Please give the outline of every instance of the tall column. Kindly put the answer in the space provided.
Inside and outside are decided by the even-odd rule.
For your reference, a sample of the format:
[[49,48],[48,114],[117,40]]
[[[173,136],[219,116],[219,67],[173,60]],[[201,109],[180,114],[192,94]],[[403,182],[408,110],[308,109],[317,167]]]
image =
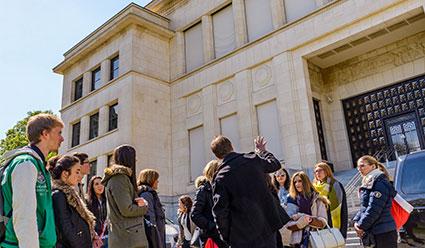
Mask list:
[[180,32],[176,32],[176,67],[177,76],[180,76],[184,74],[186,70],[185,57],[185,47],[184,32],[178,31]]
[[90,71],[83,73],[83,90],[82,95],[85,96],[89,94],[91,90],[91,84],[92,76],[92,72]]
[[213,31],[212,16],[208,15],[204,15],[206,16],[202,16],[202,34],[203,44],[204,58],[204,62],[208,62],[214,59],[214,50]]
[[80,128],[80,144],[83,144],[87,142],[89,137],[89,127],[90,117],[88,115],[81,117]]
[[234,79],[236,91],[237,103],[237,112],[239,123],[240,141],[240,145],[241,151],[249,151],[253,150],[253,140],[258,134],[258,130],[255,129],[257,120],[256,117],[255,108],[252,102],[252,78],[250,70],[246,70],[236,74]]
[[276,78],[277,95],[277,103],[280,114],[282,126],[283,145],[287,155],[286,160],[288,167],[300,169],[313,166],[320,158],[320,150],[317,138],[317,132],[314,120],[314,114],[311,90],[307,65],[301,56],[297,56],[290,52],[285,52],[273,58],[272,62],[273,74]]
[[97,166],[96,175],[103,175],[104,173],[104,171],[107,166],[107,156],[106,154],[104,155],[98,156],[97,159]]
[[101,84],[103,85],[107,84],[110,80],[110,71],[111,61],[108,59],[101,62]]
[[108,132],[109,116],[109,106],[107,105],[103,106],[99,109],[99,135],[103,135],[104,133]]
[[280,27],[285,23],[286,23],[286,18],[284,8],[284,1],[280,0],[270,0],[272,19],[274,31]]
[[217,115],[217,89],[216,85],[210,85],[202,89],[202,93],[203,115],[204,137],[205,143],[205,154],[207,161],[214,159],[214,156],[210,149],[210,143],[214,136],[220,134],[220,127],[219,121]]
[[240,47],[247,43],[248,39],[247,32],[247,28],[245,12],[245,7],[244,0],[233,0],[232,2],[232,6],[234,21],[235,29],[236,47]]

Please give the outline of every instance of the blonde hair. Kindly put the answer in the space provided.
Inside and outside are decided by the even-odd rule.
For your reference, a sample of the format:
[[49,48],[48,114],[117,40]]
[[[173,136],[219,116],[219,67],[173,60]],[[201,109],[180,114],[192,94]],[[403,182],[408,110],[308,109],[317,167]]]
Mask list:
[[203,174],[206,179],[211,182],[215,173],[217,170],[220,164],[219,163],[217,160],[211,160],[211,161],[207,163],[203,170]]
[[374,157],[369,155],[365,155],[358,159],[357,163],[362,162],[363,162],[368,165],[375,166],[375,169],[378,169],[384,173],[388,180],[389,179],[390,179],[389,173],[385,166],[381,163]]
[[302,192],[304,196],[309,197],[311,196],[313,192],[317,192],[314,188],[309,178],[305,172],[301,171],[297,172],[291,177],[289,193],[290,197],[295,199],[299,193],[296,189],[295,184],[295,178],[299,176],[302,181],[303,187],[303,192]]
[[[323,162],[319,162],[321,163],[317,163],[314,167],[314,171],[315,170],[318,168],[319,168],[323,169],[326,175],[326,178],[324,179],[331,178],[331,180],[335,180],[334,176],[330,167],[327,163]],[[317,175],[318,174],[314,173],[314,181],[316,182],[320,181],[317,177]]]
[[195,188],[197,189],[208,180],[207,179],[205,176],[198,176],[195,180]]
[[43,131],[45,130],[49,132],[54,128],[57,127],[64,127],[62,120],[58,117],[52,114],[41,113],[30,117],[28,120],[26,128],[26,132],[28,140],[29,140],[30,144],[37,144],[41,141],[40,139],[40,135],[41,137]]
[[139,174],[137,181],[137,185],[139,186],[144,185],[148,185],[152,187],[155,181],[159,179],[159,173],[157,170],[151,169],[143,169]]

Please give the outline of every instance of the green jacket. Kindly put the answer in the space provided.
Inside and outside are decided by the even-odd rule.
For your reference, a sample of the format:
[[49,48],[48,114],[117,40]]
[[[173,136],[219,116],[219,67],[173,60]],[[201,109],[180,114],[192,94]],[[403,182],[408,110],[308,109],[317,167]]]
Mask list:
[[109,232],[108,245],[112,248],[124,247],[131,248],[147,248],[148,246],[147,238],[145,233],[143,216],[147,213],[147,206],[142,207],[138,206],[134,200],[137,196],[134,188],[131,183],[130,178],[132,172],[129,168],[119,165],[113,165],[105,169],[105,176],[102,182],[105,186],[105,191],[107,199],[107,203],[109,224]]
[[[56,233],[54,216],[51,193],[51,182],[50,175],[46,170],[43,162],[40,157],[35,151],[28,147],[26,147],[11,152],[6,155],[6,159],[8,166],[5,170],[3,178],[1,182],[4,199],[4,211],[6,215],[12,210],[12,216],[6,226],[5,240],[1,243],[1,247],[12,248],[19,247],[19,242],[14,227],[13,222],[24,221],[28,221],[25,219],[20,219],[20,216],[14,216],[12,205],[13,194],[12,183],[12,173],[16,167],[21,164],[21,166],[35,166],[37,173],[36,185],[25,185],[28,187],[34,187],[36,194],[36,219],[38,230],[38,235],[39,247],[44,248],[51,248],[56,246]],[[27,182],[21,182],[24,184]]]

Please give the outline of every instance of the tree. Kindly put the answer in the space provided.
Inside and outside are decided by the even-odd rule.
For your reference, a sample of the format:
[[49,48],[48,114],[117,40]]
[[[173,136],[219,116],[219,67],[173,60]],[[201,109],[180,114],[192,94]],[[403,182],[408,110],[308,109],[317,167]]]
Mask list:
[[6,132],[6,137],[0,141],[0,162],[3,162],[3,156],[5,152],[19,148],[29,144],[28,140],[26,136],[26,126],[28,121],[30,117],[36,115],[40,113],[46,113],[53,114],[53,112],[49,110],[45,111],[33,111],[27,112],[27,117],[19,121],[10,129]]

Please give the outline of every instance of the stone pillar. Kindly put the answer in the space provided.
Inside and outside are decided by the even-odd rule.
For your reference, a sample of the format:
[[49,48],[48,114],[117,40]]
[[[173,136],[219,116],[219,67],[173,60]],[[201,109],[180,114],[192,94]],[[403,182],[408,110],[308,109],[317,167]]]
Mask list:
[[102,135],[108,132],[109,116],[109,106],[107,105],[103,106],[99,109],[99,135]]
[[286,23],[286,18],[284,8],[284,1],[280,0],[270,0],[272,19],[274,31],[280,27],[285,23]]
[[88,115],[81,117],[80,126],[80,144],[83,144],[87,142],[89,137],[89,127],[90,117]]
[[290,52],[285,52],[273,58],[272,62],[273,74],[276,78],[276,82],[281,82],[276,84],[278,97],[277,102],[279,114],[281,118],[283,142],[283,147],[287,156],[285,160],[289,168],[303,169],[313,166],[316,162],[320,160],[320,150],[317,138],[317,132],[315,124],[312,96],[308,72],[307,64],[301,56],[297,56]]
[[107,84],[110,80],[110,73],[111,67],[110,69],[111,63],[112,62],[108,59],[101,62],[101,84],[103,85]]
[[246,18],[245,13],[245,7],[244,0],[233,0],[232,3],[233,16],[234,18],[235,31],[236,47],[240,47],[247,43],[248,39],[247,30]]
[[83,74],[83,91],[82,93],[83,97],[89,94],[91,90],[91,89],[92,72],[88,71]]
[[212,16],[208,15],[204,15],[206,16],[202,16],[202,37],[203,41],[204,61],[205,63],[210,61],[214,59],[214,48],[213,31]]
[[97,157],[97,166],[96,175],[103,175],[104,173],[104,171],[107,166],[107,155],[105,154],[103,155],[101,155]]
[[236,91],[237,105],[237,113],[239,122],[240,142],[240,149],[245,152],[253,150],[254,146],[253,140],[258,134],[258,130],[255,129],[257,121],[255,110],[252,101],[252,76],[250,70],[246,70],[236,74],[234,79]]
[[176,32],[176,67],[177,76],[180,76],[184,74],[186,70],[185,57],[185,47],[184,32],[178,31],[180,32]]
[[202,89],[203,119],[204,134],[205,146],[205,150],[206,161],[208,161],[215,158],[213,154],[210,149],[210,143],[214,136],[218,135],[220,132],[220,127],[219,120],[217,116],[217,89],[216,85],[210,85]]

